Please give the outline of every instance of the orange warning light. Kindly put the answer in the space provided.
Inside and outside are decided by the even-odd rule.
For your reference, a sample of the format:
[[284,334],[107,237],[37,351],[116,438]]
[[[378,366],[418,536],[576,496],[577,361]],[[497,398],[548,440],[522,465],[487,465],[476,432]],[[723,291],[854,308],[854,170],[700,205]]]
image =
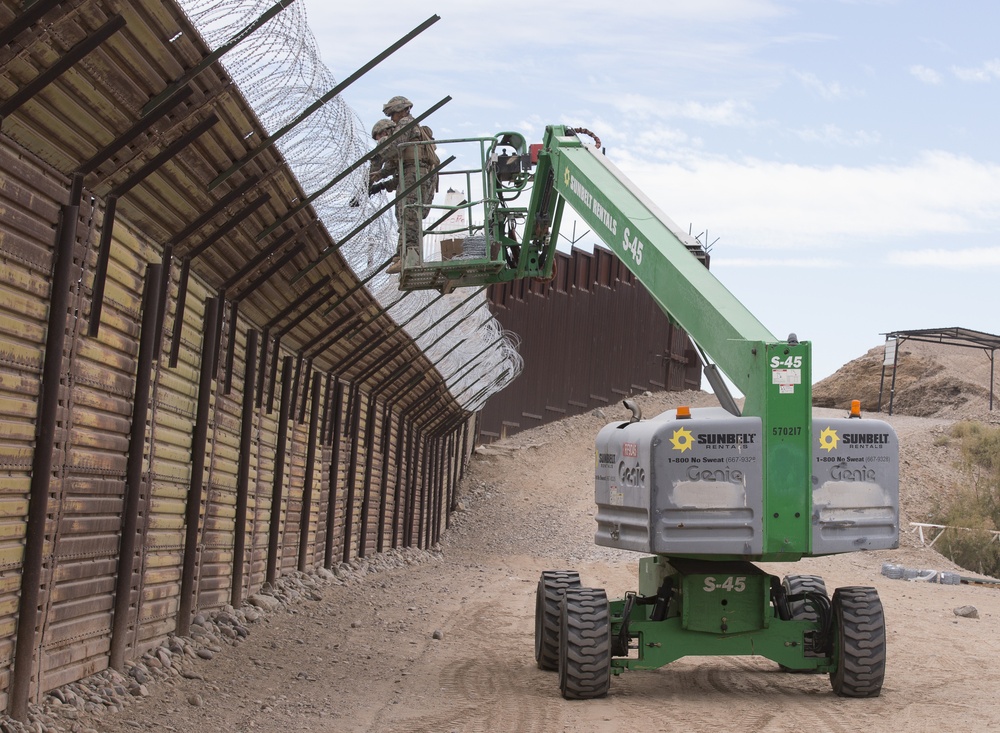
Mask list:
[[689,406],[680,406],[677,408],[676,415],[677,419],[688,419],[691,417],[690,408]]
[[861,416],[860,400],[855,399],[851,401],[850,412],[849,417],[854,418],[860,418]]

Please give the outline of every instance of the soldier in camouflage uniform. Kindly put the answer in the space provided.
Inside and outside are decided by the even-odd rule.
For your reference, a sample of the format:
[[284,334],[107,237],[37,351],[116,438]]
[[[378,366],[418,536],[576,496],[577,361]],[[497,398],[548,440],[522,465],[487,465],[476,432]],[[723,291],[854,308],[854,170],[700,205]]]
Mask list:
[[[430,128],[416,124],[409,131],[395,142],[383,157],[382,168],[373,174],[372,183],[390,176],[395,178],[395,185],[387,184],[386,190],[405,189],[414,184],[418,178],[439,164]],[[396,215],[400,233],[397,256],[386,271],[397,274],[400,270],[399,257],[406,257],[407,267],[422,264],[422,246],[420,234],[420,222],[427,217],[437,186],[437,176],[433,175],[423,182],[419,188],[396,202]],[[405,126],[413,120],[410,114],[412,103],[404,97],[396,96],[388,101],[382,111],[390,118],[393,126],[384,134],[391,134],[393,129]],[[399,180],[399,160],[402,160],[402,181]],[[407,143],[429,143],[418,145],[403,146]],[[373,127],[373,138],[377,131]]]

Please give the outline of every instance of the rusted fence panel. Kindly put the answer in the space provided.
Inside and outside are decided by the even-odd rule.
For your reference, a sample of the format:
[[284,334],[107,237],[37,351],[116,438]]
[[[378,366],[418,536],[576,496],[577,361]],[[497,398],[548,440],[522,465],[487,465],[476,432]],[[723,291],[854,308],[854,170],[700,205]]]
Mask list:
[[504,328],[520,336],[524,370],[511,386],[490,399],[482,411],[481,440],[489,441],[564,417],[620,402],[626,396],[644,391],[700,389],[701,366],[686,334],[672,325],[659,307],[611,251],[598,247],[591,254],[574,248],[572,254],[557,253],[556,274],[550,283],[518,281],[490,287],[489,296],[493,312]]

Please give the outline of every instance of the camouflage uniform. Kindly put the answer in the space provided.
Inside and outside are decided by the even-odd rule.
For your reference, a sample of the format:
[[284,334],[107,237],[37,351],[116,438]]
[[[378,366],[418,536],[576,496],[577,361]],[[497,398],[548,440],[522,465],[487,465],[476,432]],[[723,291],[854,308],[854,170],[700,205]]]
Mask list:
[[[433,143],[425,145],[406,145],[410,143],[429,142],[433,140],[430,129],[416,124],[404,135],[397,139],[383,155],[382,166],[378,173],[379,178],[393,176],[396,180],[385,190],[405,189],[413,185],[420,176],[424,176],[440,163]],[[419,188],[396,201],[396,216],[399,229],[399,257],[406,256],[406,265],[411,266],[422,264],[422,245],[420,233],[421,220],[426,219],[437,188],[437,174],[422,182]],[[393,121],[398,129],[412,122],[413,118],[409,113],[410,103],[405,98],[395,97],[384,108],[385,113],[393,116]],[[399,160],[403,160],[401,180],[399,180]],[[392,114],[394,109],[396,113],[406,112],[398,117]]]

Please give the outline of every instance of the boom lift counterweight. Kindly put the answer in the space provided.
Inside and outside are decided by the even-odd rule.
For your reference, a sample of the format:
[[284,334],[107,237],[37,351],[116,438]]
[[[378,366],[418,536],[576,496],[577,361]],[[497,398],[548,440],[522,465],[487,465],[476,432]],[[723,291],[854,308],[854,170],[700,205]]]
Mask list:
[[[402,268],[400,289],[442,289],[553,275],[555,241],[567,203],[628,267],[666,313],[687,332],[706,359],[706,372],[724,408],[671,410],[652,419],[609,424],[597,436],[595,456],[596,544],[643,553],[637,590],[609,603],[603,589],[584,588],[574,570],[545,571],[539,580],[536,599],[535,657],[541,669],[558,669],[562,694],[569,699],[606,695],[612,677],[627,669],[656,668],[687,655],[761,655],[792,671],[828,672],[835,694],[851,697],[878,696],[884,678],[886,634],[881,604],[874,587],[839,587],[830,598],[822,579],[811,575],[772,576],[752,562],[793,562],[805,557],[898,547],[898,441],[886,422],[861,418],[859,410],[844,418],[813,418],[811,400],[811,344],[792,335],[779,341],[715,278],[693,252],[701,248],[595,148],[584,143],[570,127],[551,126],[541,145],[528,147],[517,132],[478,140],[482,153],[483,224],[476,234],[483,248],[472,256]],[[717,366],[746,397],[742,412],[713,372]]]

